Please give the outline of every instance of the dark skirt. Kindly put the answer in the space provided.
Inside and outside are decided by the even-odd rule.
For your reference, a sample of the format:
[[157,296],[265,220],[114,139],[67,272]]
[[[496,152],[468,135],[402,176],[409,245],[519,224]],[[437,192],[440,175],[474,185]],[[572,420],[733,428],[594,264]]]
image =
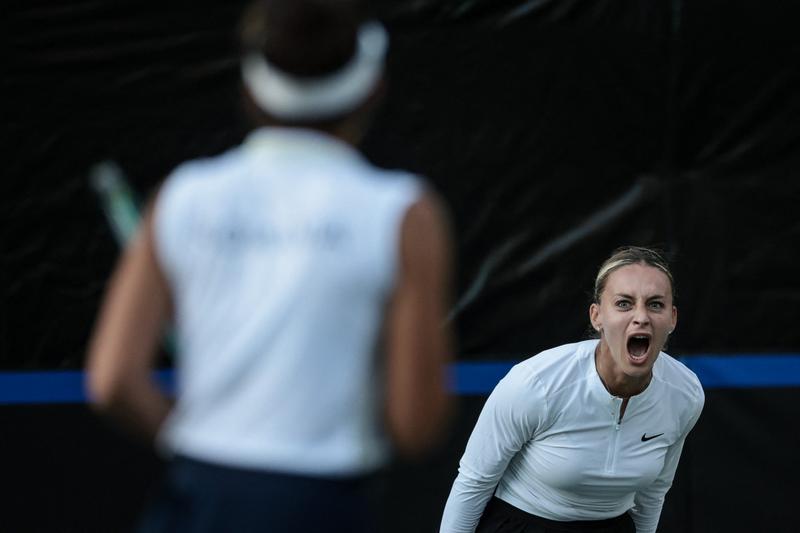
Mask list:
[[582,532],[605,533],[636,533],[635,526],[628,512],[612,519],[580,521],[568,521],[564,522],[551,520],[527,513],[494,496],[487,505],[475,533],[567,533]]
[[375,529],[371,494],[372,480],[367,478],[327,479],[226,467],[186,458],[176,458],[169,465],[164,479],[145,512],[137,532],[142,533],[261,533],[305,533],[316,531],[343,533],[372,533]]

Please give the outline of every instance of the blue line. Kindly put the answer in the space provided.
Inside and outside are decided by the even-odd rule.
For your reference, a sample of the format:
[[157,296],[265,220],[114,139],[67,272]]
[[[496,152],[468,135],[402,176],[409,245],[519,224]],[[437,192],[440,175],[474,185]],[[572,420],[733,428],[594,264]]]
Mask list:
[[800,354],[739,354],[727,356],[696,354],[678,358],[688,367],[697,374],[704,388],[769,388],[800,387]]
[[[677,358],[697,375],[705,389],[732,389],[800,387],[800,354],[694,354]],[[452,370],[452,379],[455,392],[462,395],[484,395],[490,393],[499,380],[509,371],[516,361],[504,362],[467,362],[457,363]]]
[[8,405],[21,404],[79,403],[85,402],[83,382],[83,372],[77,371],[54,371],[52,372],[5,372],[0,375],[0,404]]
[[518,361],[476,362],[463,362],[452,365],[451,370],[451,389],[457,393],[463,395],[482,395],[487,394],[493,390],[495,386]]
[[[696,373],[705,389],[750,388],[769,388],[800,387],[800,354],[697,354],[678,358]],[[41,371],[37,372],[0,372],[0,405],[53,404],[81,404],[87,401],[84,384],[84,373],[80,371]],[[459,395],[487,395],[517,361],[469,361],[454,364],[451,368],[451,389]],[[172,370],[163,370],[156,373],[156,379],[170,394],[174,389],[174,378]]]
[[[31,371],[29,372],[0,372],[0,405],[59,404],[79,404],[86,403],[88,399],[85,391],[83,371]],[[173,372],[169,370],[155,372],[155,378],[166,391],[170,392],[174,391],[173,378]]]

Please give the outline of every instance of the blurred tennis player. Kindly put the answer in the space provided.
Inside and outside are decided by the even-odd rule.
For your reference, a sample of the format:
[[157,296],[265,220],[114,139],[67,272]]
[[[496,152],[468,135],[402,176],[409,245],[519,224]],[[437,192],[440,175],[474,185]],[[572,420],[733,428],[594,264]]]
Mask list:
[[[144,516],[141,531],[208,532],[371,532],[369,478],[386,463],[392,447],[401,453],[416,454],[435,444],[449,409],[445,371],[452,352],[445,320],[450,269],[450,241],[443,206],[415,175],[373,167],[355,148],[380,96],[387,35],[380,23],[365,19],[359,6],[343,0],[271,0],[258,2],[247,14],[243,26],[244,55],[241,65],[245,98],[257,125],[243,144],[220,156],[184,163],[168,177],[112,277],[90,346],[88,387],[93,404],[158,442],[171,458],[163,488]],[[176,363],[177,389],[174,405],[151,380],[159,336],[169,320],[175,321],[179,347]]]

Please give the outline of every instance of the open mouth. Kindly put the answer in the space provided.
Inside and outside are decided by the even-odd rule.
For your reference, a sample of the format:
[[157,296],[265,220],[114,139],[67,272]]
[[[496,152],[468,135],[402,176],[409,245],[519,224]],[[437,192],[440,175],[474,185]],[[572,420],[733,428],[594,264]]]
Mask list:
[[633,362],[640,363],[646,359],[651,340],[649,335],[640,334],[638,335],[633,335],[628,338],[627,345],[627,349],[631,359]]

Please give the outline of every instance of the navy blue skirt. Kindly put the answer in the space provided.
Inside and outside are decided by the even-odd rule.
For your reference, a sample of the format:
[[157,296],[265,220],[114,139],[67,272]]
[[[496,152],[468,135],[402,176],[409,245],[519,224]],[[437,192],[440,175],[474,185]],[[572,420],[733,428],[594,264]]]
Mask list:
[[138,530],[139,533],[247,533],[266,532],[273,533],[344,532],[366,533],[375,531],[371,478],[327,479],[226,467],[180,457],[171,461],[165,476],[152,501],[146,509]]

